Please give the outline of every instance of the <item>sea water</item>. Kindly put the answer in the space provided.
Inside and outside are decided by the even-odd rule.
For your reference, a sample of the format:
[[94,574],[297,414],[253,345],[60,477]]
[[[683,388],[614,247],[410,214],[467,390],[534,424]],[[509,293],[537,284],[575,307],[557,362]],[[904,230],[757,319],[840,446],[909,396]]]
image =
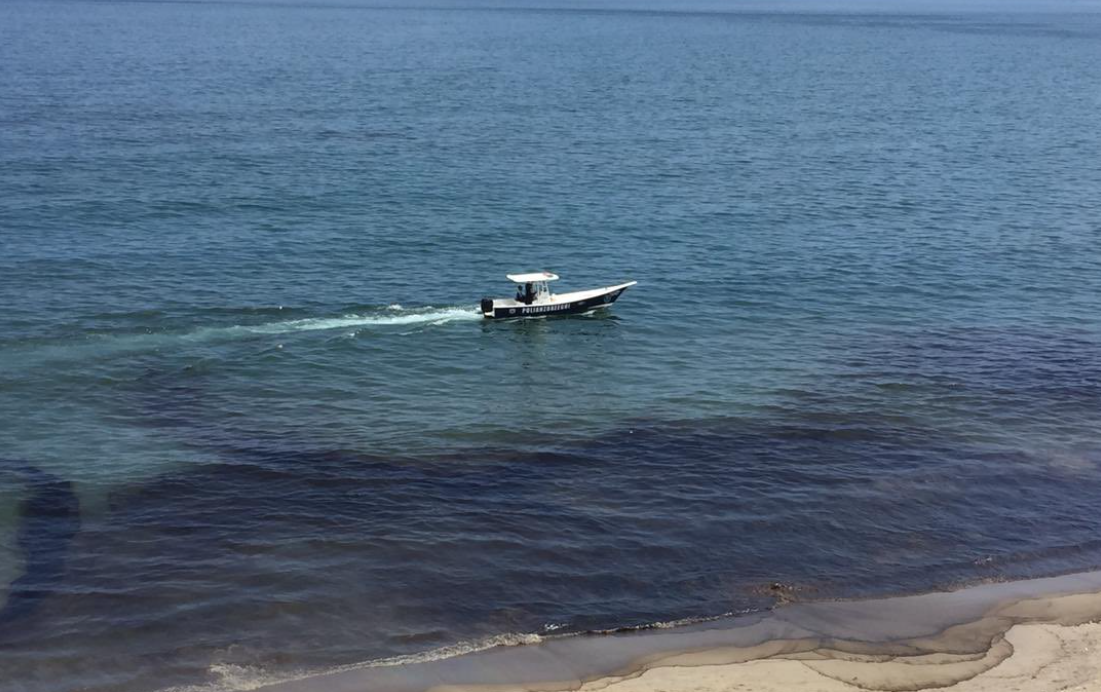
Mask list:
[[[802,598],[901,594],[991,579],[1055,574],[1101,566],[1101,17],[1042,4],[1039,11],[814,9],[753,4],[468,3],[70,2],[8,1],[0,6],[0,675],[14,690],[152,690],[174,685],[237,686],[374,660],[439,655],[542,635],[700,618],[769,607],[768,583],[783,582]],[[555,270],[562,292],[638,280],[609,311],[578,317],[490,323],[476,313],[480,297],[512,295],[505,272]]]

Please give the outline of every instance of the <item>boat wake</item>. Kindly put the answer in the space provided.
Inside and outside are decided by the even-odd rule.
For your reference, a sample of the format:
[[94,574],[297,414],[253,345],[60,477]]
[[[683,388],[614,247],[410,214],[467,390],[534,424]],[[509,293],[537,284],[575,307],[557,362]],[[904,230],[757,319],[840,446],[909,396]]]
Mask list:
[[111,358],[121,355],[243,340],[299,333],[350,330],[350,336],[358,335],[362,330],[395,328],[416,329],[437,326],[455,322],[483,320],[473,306],[461,306],[404,308],[397,304],[384,307],[365,308],[337,316],[315,317],[257,323],[220,326],[193,326],[182,328],[145,328],[140,330],[95,332],[61,338],[37,338],[0,344],[0,353],[4,353],[7,364],[21,368],[64,361]]
[[482,319],[473,307],[425,308],[413,310],[406,310],[399,305],[391,305],[381,314],[349,314],[333,318],[310,318],[234,328],[257,334],[278,334],[294,332],[327,330],[377,326],[406,326],[443,324],[456,321],[476,321]]

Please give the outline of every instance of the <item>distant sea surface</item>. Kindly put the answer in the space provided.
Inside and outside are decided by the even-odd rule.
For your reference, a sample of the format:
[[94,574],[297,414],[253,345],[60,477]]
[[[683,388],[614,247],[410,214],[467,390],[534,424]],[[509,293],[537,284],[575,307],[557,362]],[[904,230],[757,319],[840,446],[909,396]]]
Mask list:
[[[1101,15],[769,12],[729,5],[698,12],[606,5],[403,8],[337,3],[8,2],[0,4],[0,682],[5,691],[230,689],[355,663],[423,658],[540,636],[702,618],[770,607],[769,583],[782,581],[797,598],[860,597],[1098,568],[1101,555]],[[639,281],[605,314],[488,323],[474,311],[481,296],[512,294],[505,272],[549,269],[562,275],[559,291]]]

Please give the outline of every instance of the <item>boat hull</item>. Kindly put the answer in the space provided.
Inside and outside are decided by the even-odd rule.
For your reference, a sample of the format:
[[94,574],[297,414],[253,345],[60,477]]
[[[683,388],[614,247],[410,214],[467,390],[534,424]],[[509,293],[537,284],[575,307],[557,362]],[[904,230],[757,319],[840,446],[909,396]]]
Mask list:
[[482,315],[488,319],[514,319],[544,317],[548,316],[578,314],[608,307],[612,305],[629,285],[610,287],[606,291],[575,300],[560,300],[536,303],[530,305],[518,304],[514,301],[508,301],[504,306],[496,303],[505,301],[495,301],[492,311],[483,309]]

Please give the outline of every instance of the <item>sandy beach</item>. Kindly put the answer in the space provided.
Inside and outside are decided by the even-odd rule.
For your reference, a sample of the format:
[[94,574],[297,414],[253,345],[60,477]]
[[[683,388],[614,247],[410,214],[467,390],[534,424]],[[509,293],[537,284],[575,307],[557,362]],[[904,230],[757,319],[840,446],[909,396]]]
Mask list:
[[666,628],[543,639],[523,645],[494,646],[470,654],[395,666],[363,665],[287,681],[263,688],[288,692],[594,692],[839,692],[859,689],[893,692],[949,688],[963,692],[998,691],[1034,692],[1101,690],[1101,571],[1050,578],[985,584],[957,590],[878,599],[787,603],[765,613]]
[[[886,638],[873,645],[858,639],[767,642],[748,651],[735,648],[681,653],[645,663],[631,675],[595,679],[579,688],[584,691],[609,690],[616,692],[845,692],[858,689],[891,692],[949,688],[962,692],[1051,692],[1055,690],[1101,691],[1101,622],[1097,622],[1101,600],[1097,593],[1039,595],[1005,600],[988,609],[982,617],[948,626],[934,636],[903,639]],[[867,611],[866,616],[892,618],[891,607]],[[939,595],[931,593],[914,601],[936,607]]]
[[1071,626],[1035,624],[1013,626],[987,653],[973,658],[942,653],[886,660],[825,652],[769,658],[724,665],[678,665],[673,661],[636,675],[619,678],[605,678],[583,685],[581,691],[636,692],[847,692],[855,690],[919,690],[948,688],[958,692],[1093,692],[1101,690],[1101,622]]

